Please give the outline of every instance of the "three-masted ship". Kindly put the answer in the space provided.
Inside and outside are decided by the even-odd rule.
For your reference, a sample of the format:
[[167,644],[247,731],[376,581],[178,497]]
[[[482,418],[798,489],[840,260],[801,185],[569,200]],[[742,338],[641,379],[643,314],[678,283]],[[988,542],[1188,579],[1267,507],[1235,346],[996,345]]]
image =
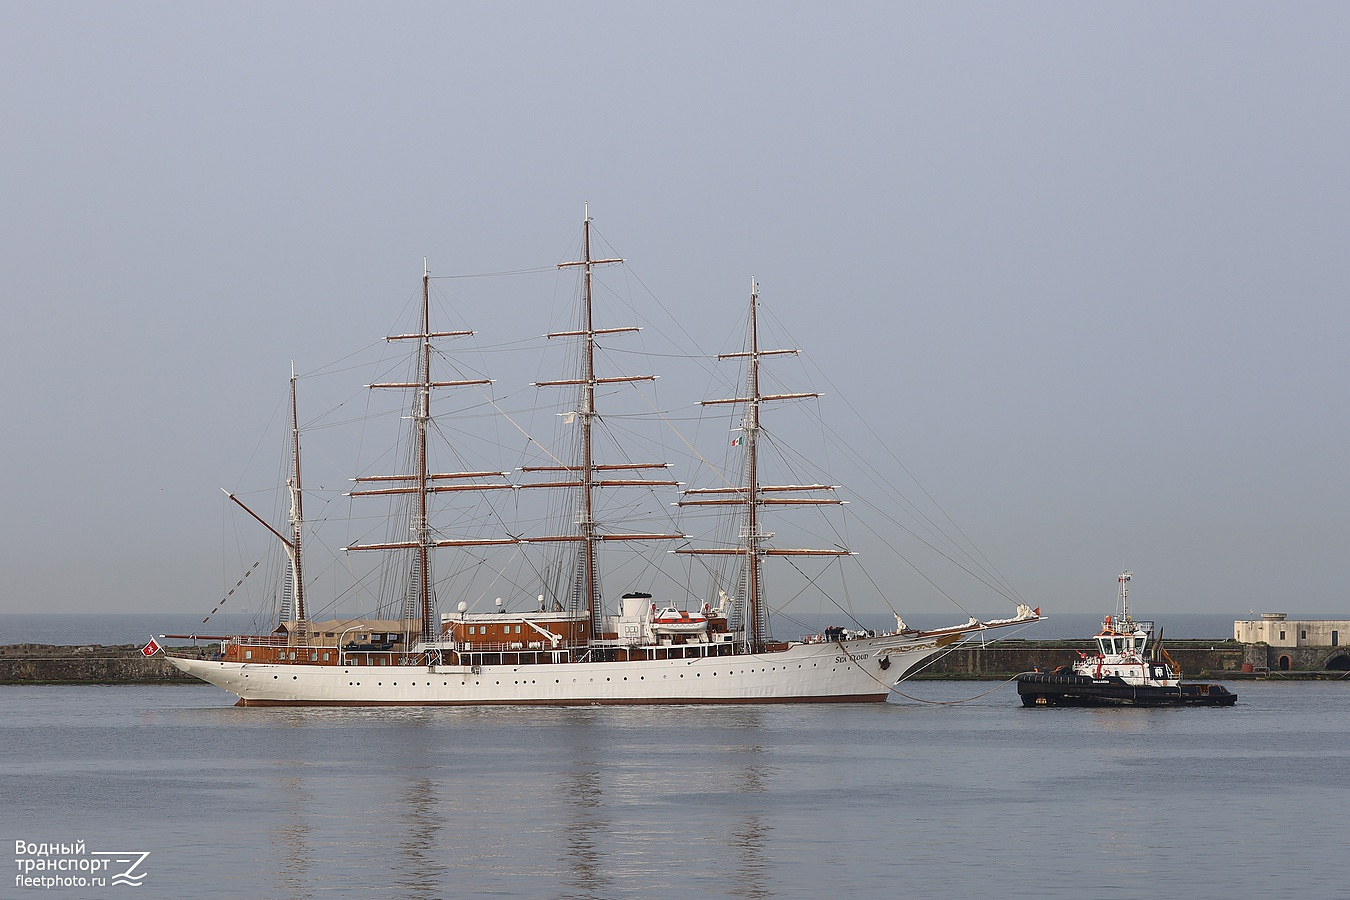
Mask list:
[[[436,342],[473,332],[432,330],[428,274],[424,272],[419,330],[389,338],[416,346],[415,378],[370,386],[413,392],[411,472],[360,477],[352,496],[401,496],[410,501],[406,539],[352,545],[350,552],[385,551],[412,556],[404,618],[310,621],[304,585],[302,500],[294,375],[291,384],[293,460],[289,535],[267,526],[286,548],[288,604],[273,634],[222,637],[217,659],[167,654],[180,670],[238,695],[240,705],[407,705],[780,703],[885,701],[898,679],[934,654],[968,636],[1037,619],[1039,612],[1019,603],[1017,616],[929,630],[907,629],[899,619],[894,632],[836,629],[794,640],[775,641],[769,634],[762,564],[773,556],[848,556],[849,550],[774,547],[761,522],[766,507],[837,505],[833,484],[763,484],[760,469],[761,411],[774,402],[817,396],[810,393],[764,393],[759,382],[763,360],[797,351],[760,348],[758,288],[752,282],[747,349],[719,358],[744,362],[746,390],[740,396],[704,401],[709,406],[732,405],[743,410],[736,443],[744,453],[740,483],[684,491],[679,507],[718,506],[740,514],[739,541],[733,545],[694,548],[683,533],[623,531],[597,519],[597,491],[610,488],[678,486],[661,476],[665,463],[607,463],[596,460],[597,387],[654,377],[597,374],[597,338],[637,331],[632,327],[596,327],[592,294],[594,269],[623,260],[592,257],[590,216],[584,220],[581,260],[558,264],[581,272],[579,327],[547,336],[578,342],[580,369],[576,377],[536,384],[576,390],[578,407],[565,418],[577,431],[576,458],[553,465],[521,467],[519,485],[505,471],[434,472],[428,459],[433,390],[485,384],[488,380],[437,381],[432,371]],[[460,600],[453,610],[437,612],[432,561],[437,551],[532,544],[562,544],[572,547],[566,602],[539,595],[479,612]],[[612,542],[668,542],[680,555],[732,557],[740,566],[735,590],[690,611],[660,600],[638,585],[607,606],[601,590],[599,548]],[[444,538],[430,524],[430,500],[437,494],[531,489],[567,490],[575,502],[574,528],[566,533],[520,536]]]

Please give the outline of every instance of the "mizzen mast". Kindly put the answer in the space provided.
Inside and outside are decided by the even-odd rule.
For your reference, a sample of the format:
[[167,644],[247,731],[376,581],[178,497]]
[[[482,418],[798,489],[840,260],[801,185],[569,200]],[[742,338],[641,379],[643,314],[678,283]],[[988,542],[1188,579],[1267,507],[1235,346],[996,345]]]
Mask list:
[[763,357],[798,354],[796,349],[761,350],[759,345],[758,326],[758,287],[753,278],[749,314],[749,350],[719,355],[718,359],[748,359],[746,396],[703,401],[702,405],[743,404],[745,411],[740,428],[741,436],[739,443],[744,445],[745,477],[742,487],[695,489],[687,491],[679,506],[744,506],[743,545],[732,548],[684,548],[675,552],[692,555],[737,555],[745,557],[742,579],[745,601],[744,622],[746,647],[752,652],[761,648],[767,638],[767,609],[760,562],[766,556],[849,556],[852,552],[845,549],[800,549],[768,548],[763,545],[773,534],[761,530],[760,507],[766,505],[840,505],[839,499],[789,496],[764,496],[836,490],[834,485],[760,485],[758,445],[761,434],[760,405],[766,402],[819,397],[818,392],[763,394],[760,385],[760,361]]

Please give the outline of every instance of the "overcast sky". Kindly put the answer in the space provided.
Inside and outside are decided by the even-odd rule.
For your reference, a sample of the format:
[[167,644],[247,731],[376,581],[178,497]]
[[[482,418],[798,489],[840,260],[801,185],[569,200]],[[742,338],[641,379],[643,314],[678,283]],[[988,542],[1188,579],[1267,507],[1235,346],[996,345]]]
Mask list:
[[[660,302],[677,309],[696,340],[735,330],[754,274],[775,317],[1024,597],[1052,612],[1102,612],[1112,601],[1118,568],[1131,566],[1152,611],[1346,613],[1350,534],[1350,414],[1345,343],[1350,330],[1350,6],[1343,3],[1000,3],[350,4],[0,3],[0,420],[3,424],[0,611],[198,612],[237,577],[222,557],[223,495],[250,465],[281,399],[291,358],[306,372],[382,336],[417,287],[424,256],[437,273],[491,272],[555,264],[570,250],[587,200],[598,228]],[[543,332],[520,323],[552,307],[525,281],[516,300],[460,311],[473,329],[506,340]]]

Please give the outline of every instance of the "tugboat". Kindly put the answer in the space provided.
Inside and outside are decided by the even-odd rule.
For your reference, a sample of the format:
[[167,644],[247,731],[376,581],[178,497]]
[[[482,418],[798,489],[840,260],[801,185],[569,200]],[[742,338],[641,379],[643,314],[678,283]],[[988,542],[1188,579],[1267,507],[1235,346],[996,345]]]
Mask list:
[[1017,677],[1018,691],[1024,706],[1088,706],[1111,705],[1151,706],[1229,706],[1236,702],[1238,696],[1219,684],[1182,683],[1180,669],[1162,646],[1160,631],[1158,642],[1153,642],[1153,621],[1134,621],[1128,611],[1128,586],[1133,574],[1127,570],[1117,578],[1120,586],[1119,615],[1105,617],[1102,631],[1095,636],[1096,652],[1093,656],[1079,651],[1080,660],[1047,673],[1037,672],[1022,673]]

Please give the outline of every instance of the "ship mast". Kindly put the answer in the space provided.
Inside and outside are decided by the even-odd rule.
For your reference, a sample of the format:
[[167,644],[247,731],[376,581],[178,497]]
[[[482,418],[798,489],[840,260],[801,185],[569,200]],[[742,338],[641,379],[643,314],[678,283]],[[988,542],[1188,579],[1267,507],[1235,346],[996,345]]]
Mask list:
[[233,493],[223,489],[229,499],[241,508],[283,543],[288,563],[292,602],[289,610],[290,618],[281,620],[281,624],[292,623],[289,632],[292,641],[301,645],[308,645],[307,611],[304,590],[302,542],[303,523],[302,494],[300,476],[300,442],[297,411],[296,378],[293,361],[290,385],[290,410],[292,473],[286,480],[290,500],[289,517],[291,536],[287,537],[251,509]]
[[432,494],[447,491],[512,489],[512,484],[502,482],[440,484],[439,481],[504,477],[506,473],[488,472],[429,473],[427,438],[431,418],[430,405],[431,391],[436,388],[491,384],[491,379],[436,381],[432,380],[431,361],[435,339],[474,335],[474,331],[432,331],[430,323],[429,275],[424,262],[420,326],[417,332],[386,337],[387,341],[417,341],[416,381],[371,384],[371,389],[400,389],[414,391],[412,415],[414,460],[412,474],[357,477],[356,482],[396,482],[399,486],[351,491],[348,496],[410,494],[416,497],[410,515],[410,540],[350,546],[347,550],[414,550],[413,574],[421,620],[421,639],[424,644],[436,639],[438,631],[433,620],[434,601],[430,559],[432,550],[441,547],[478,546],[519,543],[515,538],[495,539],[436,540],[429,523],[429,503]]
[[773,534],[761,530],[760,506],[769,505],[837,505],[843,502],[832,498],[764,496],[836,490],[834,485],[761,485],[759,479],[760,406],[765,402],[818,397],[817,392],[763,394],[760,385],[760,361],[763,357],[798,354],[796,349],[760,350],[758,332],[758,285],[752,278],[749,314],[749,347],[747,351],[719,355],[718,359],[748,359],[746,396],[704,401],[702,405],[742,404],[745,409],[740,429],[744,453],[745,478],[742,487],[687,490],[680,506],[736,505],[744,507],[743,544],[734,548],[681,548],[677,553],[695,555],[738,555],[743,557],[745,647],[750,653],[761,649],[768,636],[767,614],[761,564],[764,556],[849,556],[852,552],[844,549],[787,549],[766,547],[765,543]]
[[601,533],[595,512],[595,493],[598,488],[616,486],[674,486],[678,482],[647,479],[611,479],[599,477],[599,473],[610,471],[632,471],[669,468],[667,463],[598,465],[594,460],[593,427],[600,417],[596,407],[596,389],[598,385],[655,380],[655,375],[598,377],[594,368],[598,336],[636,332],[638,327],[595,328],[593,302],[593,272],[596,267],[623,263],[621,258],[593,259],[591,248],[591,219],[586,209],[583,226],[582,259],[558,264],[558,268],[581,268],[583,276],[580,330],[549,333],[547,339],[567,337],[580,339],[582,343],[582,369],[581,378],[536,382],[534,386],[572,386],[580,388],[579,407],[567,419],[577,421],[580,429],[580,453],[576,466],[544,466],[522,467],[522,473],[559,472],[572,474],[573,478],[566,481],[526,483],[521,488],[573,488],[579,491],[577,518],[578,534],[528,538],[530,544],[555,541],[580,543],[577,566],[578,586],[587,615],[587,641],[599,633],[598,622],[601,606],[597,553],[600,542],[621,540],[678,540],[685,536],[674,534],[619,534]]
[[1122,622],[1127,623],[1131,622],[1128,610],[1128,584],[1132,578],[1132,573],[1126,569],[1118,578],[1120,586],[1120,597],[1121,611],[1120,618]]
[[292,540],[287,546],[291,564],[293,586],[293,619],[297,624],[296,630],[304,628],[307,620],[303,571],[302,539],[303,517],[300,456],[300,433],[298,425],[298,411],[296,395],[296,375],[293,362],[290,383],[290,409],[292,440],[293,473],[288,482],[291,498],[290,520],[292,528]]

